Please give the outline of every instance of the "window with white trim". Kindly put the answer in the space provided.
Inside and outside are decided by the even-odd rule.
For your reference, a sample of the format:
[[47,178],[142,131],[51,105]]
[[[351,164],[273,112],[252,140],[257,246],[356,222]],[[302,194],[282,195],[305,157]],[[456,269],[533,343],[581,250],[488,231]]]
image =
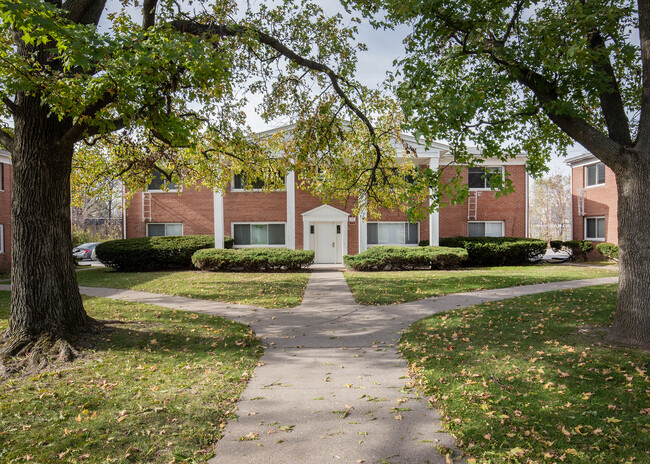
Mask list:
[[285,245],[285,223],[239,223],[233,225],[234,246],[281,246]]
[[419,230],[418,223],[398,222],[369,222],[367,225],[367,245],[417,245],[419,240]]
[[468,222],[468,237],[504,237],[504,221],[477,221],[475,222]]
[[481,189],[491,189],[490,180],[493,176],[504,176],[504,168],[502,167],[468,167],[468,187],[470,190]]
[[183,227],[182,223],[147,223],[147,237],[166,236],[179,236],[183,235]]
[[[245,175],[241,174],[235,174],[233,178],[232,186],[232,190],[260,190],[264,189],[265,185],[264,180],[260,179],[248,179]],[[286,180],[284,176],[277,176],[282,186],[283,190]]]
[[148,191],[177,191],[178,187],[176,183],[168,180],[163,174],[158,171],[154,171],[152,180],[149,184],[147,188]]
[[5,253],[5,249],[4,232],[4,224],[0,224],[0,253]]
[[585,166],[585,187],[593,186],[605,184],[605,164],[601,162],[591,165]]
[[606,231],[605,222],[605,217],[590,217],[585,219],[585,240],[601,241],[605,241],[605,229]]

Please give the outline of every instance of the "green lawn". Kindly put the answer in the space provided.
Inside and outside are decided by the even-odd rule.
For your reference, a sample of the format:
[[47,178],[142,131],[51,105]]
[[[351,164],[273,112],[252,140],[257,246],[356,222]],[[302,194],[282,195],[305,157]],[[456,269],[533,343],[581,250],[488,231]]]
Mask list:
[[[247,327],[218,317],[182,312],[154,306],[96,298],[84,300],[88,313],[96,319],[109,320],[110,330],[97,337],[86,357],[66,367],[38,375],[0,381],[0,463],[66,463],[89,462],[137,463],[204,462],[208,460],[226,422],[234,417],[235,403],[257,363],[261,348],[257,339]],[[7,327],[9,292],[0,292],[0,330]]]
[[124,272],[115,272],[110,269],[102,268],[77,272],[78,285],[131,289],[135,290],[197,298],[223,302],[244,304],[267,308],[282,308],[298,306],[302,300],[310,274],[302,272],[292,273],[227,273],[192,271]]
[[412,301],[446,294],[559,281],[614,276],[619,275],[617,270],[573,266],[553,265],[534,265],[530,266],[517,266],[495,267],[442,271],[371,272],[345,272],[345,278],[358,303],[368,305],[385,305]]
[[417,322],[403,335],[400,346],[417,380],[443,414],[446,426],[471,457],[467,463],[552,463],[650,463],[650,378],[647,371],[650,354],[634,349],[610,347],[602,343],[604,327],[610,324],[616,301],[616,285],[610,285],[536,295],[485,304],[433,316]]

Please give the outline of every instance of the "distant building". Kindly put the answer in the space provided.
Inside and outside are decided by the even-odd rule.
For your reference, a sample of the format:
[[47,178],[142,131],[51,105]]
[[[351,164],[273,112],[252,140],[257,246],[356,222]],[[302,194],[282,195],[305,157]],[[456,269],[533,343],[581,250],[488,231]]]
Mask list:
[[617,189],[615,176],[612,170],[592,154],[586,153],[581,155],[570,158],[566,162],[571,168],[573,235],[573,240],[588,240],[595,243],[606,242],[618,245],[617,198]]

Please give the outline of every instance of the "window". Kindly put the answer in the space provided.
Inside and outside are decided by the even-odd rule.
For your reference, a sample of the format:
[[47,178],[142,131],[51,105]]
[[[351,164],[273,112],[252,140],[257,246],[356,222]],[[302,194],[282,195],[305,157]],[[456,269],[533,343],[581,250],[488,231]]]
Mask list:
[[596,164],[585,166],[585,186],[593,186],[600,185],[605,183],[605,164],[601,162]]
[[175,191],[179,188],[176,183],[170,181],[159,172],[155,170],[154,176],[147,189],[150,191],[162,191],[160,190],[169,191]]
[[493,176],[498,175],[503,176],[503,167],[470,167],[468,170],[468,187],[471,189],[491,189],[490,180]]
[[503,228],[504,230],[504,225],[503,221],[495,221],[491,222],[468,222],[468,237],[503,237],[504,235]]
[[151,224],[147,224],[147,237],[166,236],[178,236],[183,235],[183,228],[181,223],[161,223],[155,224],[149,223]]
[[377,223],[367,223],[367,245],[417,245],[419,234],[417,223],[412,223],[398,222],[394,223],[388,222],[381,222]]
[[585,218],[585,240],[604,241],[605,239],[605,217],[594,217],[592,218]]
[[[244,189],[260,190],[264,188],[265,182],[261,179],[255,179],[251,180],[247,179],[245,175],[241,174],[235,174],[234,177],[232,186],[233,190],[246,190]],[[281,176],[281,183],[284,185],[285,178]]]
[[285,224],[233,224],[234,246],[274,246],[285,245]]

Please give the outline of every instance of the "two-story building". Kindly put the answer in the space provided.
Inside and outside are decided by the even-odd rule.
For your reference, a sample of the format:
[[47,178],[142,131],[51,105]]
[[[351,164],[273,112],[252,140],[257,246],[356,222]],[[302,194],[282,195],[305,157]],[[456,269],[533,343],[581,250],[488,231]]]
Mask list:
[[618,244],[617,199],[617,189],[615,176],[612,170],[592,154],[587,153],[565,160],[571,168],[572,202],[572,227],[574,240],[589,240],[595,243],[604,242]]
[[[247,188],[241,177],[236,175],[225,193],[204,189],[185,188],[181,191],[173,185],[167,185],[168,191],[161,190],[161,180],[155,180],[146,191],[135,193],[124,215],[124,238],[151,236],[203,234],[215,234],[217,247],[223,246],[223,235],[233,237],[235,248],[254,247],[280,247],[315,250],[317,263],[342,263],[342,257],[347,254],[356,254],[376,245],[394,245],[417,246],[420,241],[427,240],[433,245],[437,245],[440,237],[463,236],[526,236],[528,216],[528,177],[525,171],[526,156],[522,155],[506,163],[498,160],[486,160],[482,166],[463,170],[463,176],[470,189],[470,197],[465,204],[448,206],[431,213],[427,219],[416,223],[409,223],[404,212],[382,210],[380,220],[367,220],[365,214],[353,215],[353,204],[328,204],[298,187],[293,171],[286,176],[284,190],[268,192]],[[429,147],[417,143],[413,137],[403,136],[418,153],[412,160],[416,165],[439,169],[445,166],[454,167],[448,145],[436,143]],[[493,175],[506,175],[513,182],[515,193],[497,198],[486,179]],[[453,168],[443,172],[443,179],[451,178]]]
[[12,167],[10,155],[6,150],[0,150],[0,273],[5,273],[10,271],[11,265],[11,200],[12,178]]

